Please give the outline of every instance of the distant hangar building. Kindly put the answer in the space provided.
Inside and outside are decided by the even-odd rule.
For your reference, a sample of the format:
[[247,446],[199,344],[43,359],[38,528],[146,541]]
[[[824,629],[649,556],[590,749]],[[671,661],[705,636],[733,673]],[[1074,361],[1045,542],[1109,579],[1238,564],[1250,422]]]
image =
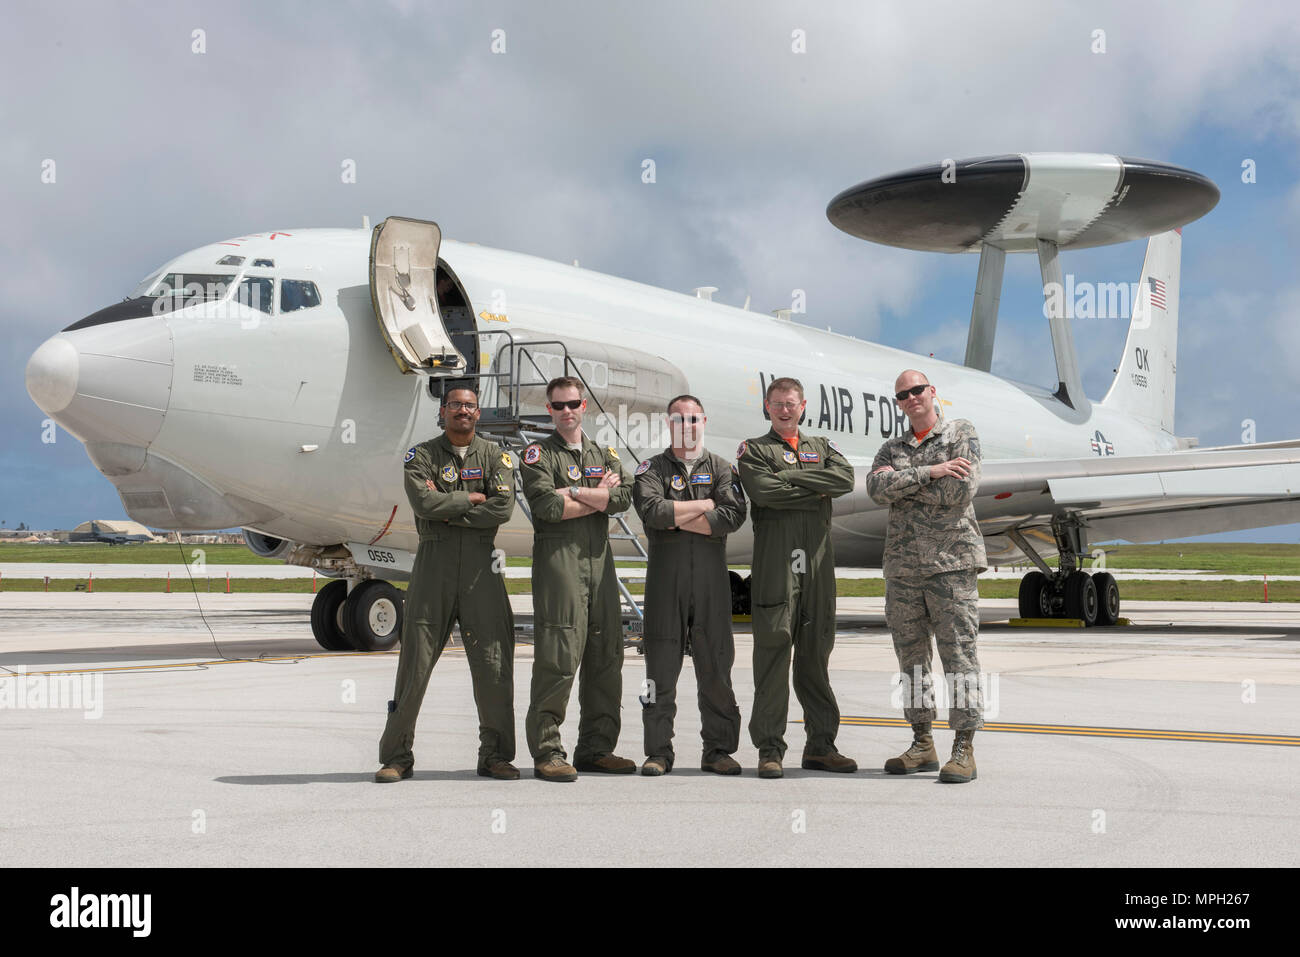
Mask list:
[[96,542],[114,544],[122,544],[134,542],[152,542],[158,540],[144,525],[128,520],[91,520],[80,524],[68,534],[68,542]]

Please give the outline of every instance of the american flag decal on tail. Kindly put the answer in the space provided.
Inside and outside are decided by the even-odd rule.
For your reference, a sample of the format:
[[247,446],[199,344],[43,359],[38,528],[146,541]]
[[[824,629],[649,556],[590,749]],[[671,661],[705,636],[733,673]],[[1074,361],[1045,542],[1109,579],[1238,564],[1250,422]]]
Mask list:
[[1164,282],[1153,277],[1149,277],[1148,280],[1151,302],[1153,306],[1166,311],[1166,291]]

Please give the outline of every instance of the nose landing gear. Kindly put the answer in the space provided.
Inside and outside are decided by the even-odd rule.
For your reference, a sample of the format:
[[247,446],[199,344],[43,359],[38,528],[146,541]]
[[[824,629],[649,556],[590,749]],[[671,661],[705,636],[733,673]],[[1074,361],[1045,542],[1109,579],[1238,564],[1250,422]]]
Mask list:
[[312,607],[311,620],[313,635],[322,648],[329,651],[386,651],[396,646],[401,636],[404,599],[403,593],[386,581],[369,579],[354,583],[350,591],[348,579],[335,579],[318,591]]

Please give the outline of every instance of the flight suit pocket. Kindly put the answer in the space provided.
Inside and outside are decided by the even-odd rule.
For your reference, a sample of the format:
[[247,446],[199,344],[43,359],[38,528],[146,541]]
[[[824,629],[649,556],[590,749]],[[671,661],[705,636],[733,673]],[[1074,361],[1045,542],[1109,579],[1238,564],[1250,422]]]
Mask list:
[[753,632],[755,644],[776,643],[789,643],[791,639],[791,617],[789,601],[771,604],[761,605],[756,603],[752,605]]
[[578,635],[575,627],[568,625],[547,625],[537,629],[534,646],[535,667],[540,666],[550,672],[572,678],[576,672],[577,663],[580,658],[580,651],[577,645]]

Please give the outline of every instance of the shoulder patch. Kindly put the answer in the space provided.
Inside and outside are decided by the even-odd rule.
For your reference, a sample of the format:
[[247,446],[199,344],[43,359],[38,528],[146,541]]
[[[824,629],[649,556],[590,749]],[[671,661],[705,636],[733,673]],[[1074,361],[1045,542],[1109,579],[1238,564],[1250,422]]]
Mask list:
[[514,467],[513,459],[508,451],[502,451],[501,456],[501,462],[506,468],[513,469]]
[[637,476],[644,474],[645,472],[649,470],[651,463],[649,459],[648,459],[639,464],[634,473]]
[[832,451],[843,456],[844,454],[841,449],[837,446],[835,442],[828,439],[827,444]]
[[747,441],[742,441],[739,446],[736,453],[736,458],[738,459],[742,458],[745,454],[747,450]]
[[411,447],[406,451],[404,458],[404,462],[408,462],[412,461],[415,456],[416,451],[415,447]]
[[616,450],[612,447],[606,447],[609,454],[615,461],[619,461],[619,456]]
[[532,444],[525,449],[523,456],[523,461],[527,464],[532,465],[537,464],[540,459],[541,450],[539,444]]

